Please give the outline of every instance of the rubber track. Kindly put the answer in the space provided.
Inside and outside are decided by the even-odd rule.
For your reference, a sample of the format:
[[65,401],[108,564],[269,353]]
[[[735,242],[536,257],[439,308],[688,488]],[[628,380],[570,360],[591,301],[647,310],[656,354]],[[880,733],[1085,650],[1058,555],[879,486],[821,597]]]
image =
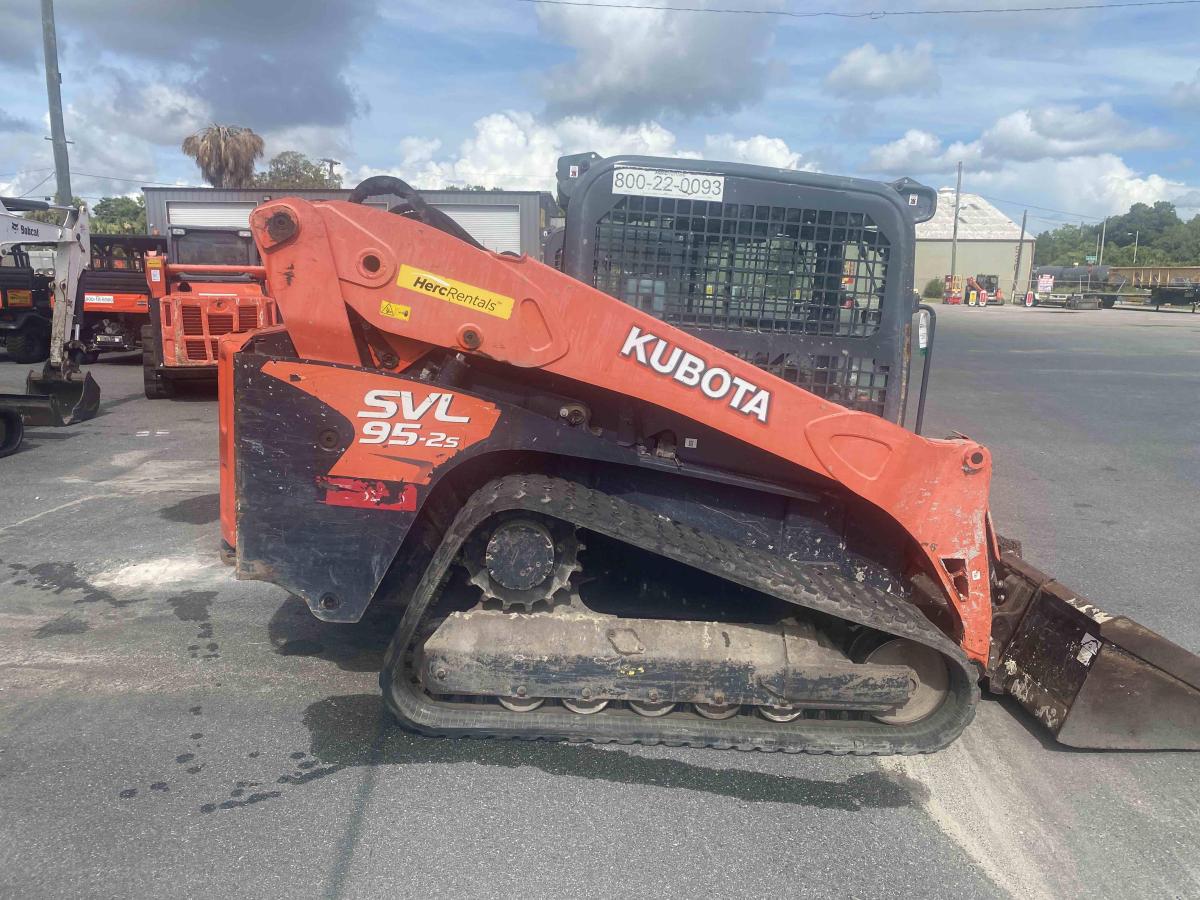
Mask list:
[[[971,721],[979,694],[976,676],[959,647],[932,625],[915,607],[880,590],[691,528],[618,498],[561,479],[531,474],[503,476],[475,492],[460,510],[429,563],[392,640],[380,678],[386,703],[403,725],[427,735],[685,745],[726,749],[866,755],[930,753],[951,743]],[[950,691],[939,711],[912,726],[892,726],[868,720],[800,719],[790,723],[774,723],[743,716],[717,721],[686,714],[651,719],[616,710],[583,717],[555,706],[516,714],[500,707],[436,701],[425,693],[406,667],[410,647],[428,608],[436,597],[463,542],[488,518],[506,510],[524,510],[561,519],[800,606],[930,646],[945,656],[950,674]]]

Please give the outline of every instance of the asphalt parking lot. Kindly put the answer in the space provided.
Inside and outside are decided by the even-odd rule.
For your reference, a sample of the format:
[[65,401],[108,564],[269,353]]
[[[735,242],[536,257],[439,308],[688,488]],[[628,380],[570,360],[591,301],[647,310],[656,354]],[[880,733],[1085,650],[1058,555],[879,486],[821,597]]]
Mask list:
[[[377,695],[376,673],[392,622],[380,615],[354,626],[322,625],[278,587],[235,580],[217,558],[216,398],[199,390],[175,401],[144,401],[139,359],[125,357],[91,367],[104,392],[101,416],[70,429],[30,431],[24,451],[0,463],[0,887],[4,896],[508,897],[661,896],[1200,896],[1200,754],[1077,753],[1053,746],[1014,705],[985,699],[967,733],[947,751],[917,759],[862,760],[674,749],[426,740],[389,725]],[[1200,653],[1200,567],[1196,564],[1200,482],[1200,315],[1113,310],[1080,312],[941,307],[926,433],[965,432],[989,445],[995,458],[993,513],[1000,532],[1023,540],[1026,556],[1110,611],[1126,613]],[[20,391],[26,368],[0,358],[0,390]]]

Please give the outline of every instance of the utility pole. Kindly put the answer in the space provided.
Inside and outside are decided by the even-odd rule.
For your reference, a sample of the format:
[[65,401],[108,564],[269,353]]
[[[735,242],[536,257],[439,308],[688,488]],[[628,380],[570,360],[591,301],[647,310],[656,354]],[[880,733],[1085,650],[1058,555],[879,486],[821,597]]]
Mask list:
[[1138,245],[1140,233],[1140,229],[1135,231],[1135,241],[1133,253],[1133,264],[1136,266],[1137,259]]
[[73,199],[70,178],[67,144],[63,122],[60,87],[61,79],[58,64],[57,44],[52,0],[41,0],[46,82],[48,96],[52,143],[57,184],[56,203],[69,206]]
[[1011,295],[1013,304],[1016,304],[1017,288],[1019,282],[1020,271],[1022,260],[1024,239],[1026,231],[1027,209],[1023,213],[1021,227],[1021,234],[1017,249],[1012,291]]
[[950,284],[950,290],[954,289],[956,274],[957,241],[961,195],[962,173],[963,164],[960,160],[957,164],[957,173],[952,233]]
[[328,168],[328,177],[332,180],[334,173],[334,167],[341,164],[340,161],[330,158],[321,158],[317,161],[327,164]]
[[1103,265],[1103,257],[1104,253],[1107,217],[1103,220],[1100,238],[1097,265]]

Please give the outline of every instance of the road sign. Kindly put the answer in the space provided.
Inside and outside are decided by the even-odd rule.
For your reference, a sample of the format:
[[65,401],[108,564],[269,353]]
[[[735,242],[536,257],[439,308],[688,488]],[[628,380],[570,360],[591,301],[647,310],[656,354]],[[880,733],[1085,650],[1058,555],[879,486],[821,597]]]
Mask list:
[[1087,264],[1092,265],[1097,263],[1097,255],[1087,255],[1085,259]]

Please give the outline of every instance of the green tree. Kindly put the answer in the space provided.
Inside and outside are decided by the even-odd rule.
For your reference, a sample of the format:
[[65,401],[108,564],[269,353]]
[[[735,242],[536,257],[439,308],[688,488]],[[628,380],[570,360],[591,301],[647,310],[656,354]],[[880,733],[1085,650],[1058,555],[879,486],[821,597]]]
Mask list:
[[257,187],[279,189],[337,189],[342,187],[341,174],[333,173],[320,163],[309,159],[304,153],[289,150],[280,153],[271,159],[265,172],[255,173],[253,184]]
[[922,293],[923,298],[939,300],[943,299],[945,287],[943,278],[932,278],[926,285]]
[[1166,200],[1152,204],[1134,203],[1127,213],[1109,217],[1105,223],[1066,225],[1039,235],[1036,242],[1035,265],[1086,265],[1088,256],[1096,254],[1103,228],[1105,265],[1124,266],[1137,265],[1156,266],[1200,265],[1200,215],[1184,223],[1179,219],[1175,206]]
[[100,234],[145,234],[147,229],[145,203],[143,196],[139,195],[135,198],[123,196],[106,197],[97,202],[91,213],[92,232]]
[[205,180],[215,188],[233,188],[250,186],[253,182],[255,162],[264,154],[264,140],[249,128],[238,126],[221,126],[213,124],[184,139],[181,146],[182,151],[196,162]]
[[[1106,231],[1106,245],[1131,246],[1134,242],[1136,236],[1139,244],[1154,245],[1165,233],[1182,224],[1177,214],[1174,204],[1167,201],[1159,201],[1150,206],[1143,203],[1137,203],[1131,206],[1128,213],[1109,218]],[[1108,253],[1106,248],[1105,258],[1108,262]]]
[[443,188],[443,190],[448,191],[475,192],[499,192],[505,189],[498,187],[488,188],[482,185],[478,185],[456,186],[450,185]]

